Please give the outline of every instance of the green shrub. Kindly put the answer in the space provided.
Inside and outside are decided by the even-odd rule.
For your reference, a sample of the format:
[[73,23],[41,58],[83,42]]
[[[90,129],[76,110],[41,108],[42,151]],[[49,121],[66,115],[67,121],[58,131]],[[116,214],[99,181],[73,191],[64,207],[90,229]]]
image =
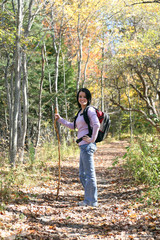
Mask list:
[[126,160],[125,165],[126,171],[127,169],[128,174],[132,175],[137,182],[144,183],[148,185],[150,187],[155,189],[159,189],[160,181],[160,140],[156,137],[144,135],[140,138],[138,138],[133,142],[132,142],[130,147],[127,148],[127,152],[124,157]]
[[[20,190],[21,188],[29,186],[29,187],[43,184],[45,181],[52,180],[54,176],[56,169],[53,171],[56,162],[56,168],[58,165],[58,146],[53,144],[52,142],[45,142],[44,144],[35,149],[33,145],[30,145],[29,152],[25,154],[25,161],[24,163],[16,161],[16,166],[13,170],[9,164],[9,160],[6,159],[6,162],[0,162],[0,202],[10,201],[18,199],[20,194],[21,196],[22,194]],[[61,161],[65,160],[65,158],[70,157],[76,157],[78,154],[79,148],[74,144],[67,146],[65,140],[61,146]],[[22,196],[19,197],[22,199]]]

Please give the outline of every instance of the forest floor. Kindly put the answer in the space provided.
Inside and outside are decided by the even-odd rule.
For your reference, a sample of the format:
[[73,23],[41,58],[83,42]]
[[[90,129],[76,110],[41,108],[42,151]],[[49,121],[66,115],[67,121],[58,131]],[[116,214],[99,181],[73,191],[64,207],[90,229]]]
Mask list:
[[[5,210],[0,212],[0,233],[1,239],[42,239],[46,240],[55,239],[85,240],[104,239],[116,239],[121,240],[135,239],[145,240],[160,239],[160,210],[158,204],[154,203],[150,206],[147,205],[147,199],[144,197],[146,189],[146,185],[136,185],[132,178],[126,177],[125,172],[121,165],[124,161],[122,157],[126,151],[127,141],[115,141],[117,142],[107,143],[98,146],[98,149],[95,155],[95,162],[98,186],[99,200],[99,205],[97,208],[91,207],[81,207],[77,206],[78,202],[83,199],[83,190],[79,181],[78,172],[79,158],[66,158],[62,163],[61,185],[58,200],[56,200],[56,194],[57,180],[58,176],[55,176],[52,182],[46,181],[42,183],[37,180],[37,186],[33,188],[20,189],[23,197],[21,199],[10,202],[5,206]],[[54,175],[57,171],[56,162],[52,170]],[[113,166],[113,162],[117,161],[117,156],[119,163]],[[143,197],[143,201],[139,200]]]

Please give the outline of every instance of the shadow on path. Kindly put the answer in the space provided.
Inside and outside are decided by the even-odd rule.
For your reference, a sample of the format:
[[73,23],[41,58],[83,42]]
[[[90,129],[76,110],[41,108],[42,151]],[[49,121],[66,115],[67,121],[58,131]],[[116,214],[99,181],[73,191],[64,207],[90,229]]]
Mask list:
[[[62,165],[60,194],[58,200],[56,201],[57,174],[55,177],[55,182],[51,184],[41,186],[41,192],[35,194],[34,191],[29,193],[29,197],[26,202],[20,202],[9,204],[7,208],[8,214],[14,214],[14,218],[12,222],[13,229],[19,221],[21,225],[21,231],[15,235],[11,234],[12,239],[56,239],[84,240],[105,239],[120,239],[124,240],[135,239],[151,239],[160,239],[160,221],[158,209],[151,214],[145,211],[145,205],[136,201],[147,188],[144,186],[137,186],[131,177],[126,177],[124,169],[121,167],[122,159],[128,145],[127,141],[108,143],[98,146],[98,150],[95,155],[95,162],[97,178],[99,198],[99,208],[85,207],[78,207],[77,202],[83,199],[83,190],[78,178],[78,169],[79,159],[67,159],[63,161]],[[119,165],[113,167],[112,163],[118,158]],[[57,165],[51,169],[54,175],[57,171]]]

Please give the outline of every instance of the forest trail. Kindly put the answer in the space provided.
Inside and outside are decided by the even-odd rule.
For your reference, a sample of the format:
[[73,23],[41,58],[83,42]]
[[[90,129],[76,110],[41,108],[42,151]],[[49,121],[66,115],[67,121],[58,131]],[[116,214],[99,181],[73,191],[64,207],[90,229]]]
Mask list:
[[[140,198],[142,189],[145,190],[145,186],[141,185],[137,186],[132,179],[125,176],[124,171],[121,166],[123,159],[122,157],[126,151],[127,141],[116,141],[118,142],[106,143],[102,145],[98,145],[98,149],[95,155],[95,162],[98,186],[99,200],[99,208],[85,207],[77,207],[78,201],[82,200],[83,194],[83,190],[79,181],[78,172],[79,159],[67,158],[62,162],[62,171],[60,192],[58,201],[55,200],[57,183],[57,175],[52,182],[44,182],[42,187],[37,181],[37,187],[26,190],[21,189],[26,195],[26,201],[13,202],[8,204],[5,211],[0,213],[0,229],[1,239],[22,239],[59,240],[57,239],[84,240],[105,239],[109,240],[113,239],[122,240],[135,239],[133,240],[141,239],[156,240],[160,239],[160,220],[159,216],[160,212],[158,208],[148,210],[146,205],[137,201],[137,198]],[[57,162],[52,170],[54,175],[57,171]],[[113,166],[113,162],[117,161],[117,157],[119,161],[118,165]]]

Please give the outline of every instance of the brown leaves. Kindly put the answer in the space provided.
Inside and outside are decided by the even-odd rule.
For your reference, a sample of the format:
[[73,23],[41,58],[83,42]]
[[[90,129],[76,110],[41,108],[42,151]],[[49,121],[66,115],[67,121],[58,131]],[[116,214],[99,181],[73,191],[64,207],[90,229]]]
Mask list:
[[[124,173],[122,167],[117,167],[111,168],[111,160],[114,156],[110,153],[108,161],[107,151],[111,150],[121,154],[124,150],[120,144],[111,144],[103,146],[105,154],[101,155],[102,163],[99,163],[97,151],[96,156],[96,163],[99,198],[99,208],[83,207],[78,207],[77,202],[83,199],[83,191],[78,178],[78,159],[71,163],[69,159],[64,161],[62,167],[62,173],[60,193],[60,197],[58,201],[55,200],[56,190],[56,178],[50,182],[38,182],[36,186],[25,189],[21,189],[21,193],[19,196],[20,201],[6,205],[0,213],[0,235],[4,238],[15,239],[16,236],[27,239],[69,239],[73,240],[80,239],[86,240],[103,239],[149,239],[151,240],[160,235],[160,211],[158,205],[153,208],[147,209],[145,203],[138,202],[136,199],[141,196],[141,190],[146,186],[135,186],[131,180],[124,177]],[[23,201],[26,197],[28,201]]]

